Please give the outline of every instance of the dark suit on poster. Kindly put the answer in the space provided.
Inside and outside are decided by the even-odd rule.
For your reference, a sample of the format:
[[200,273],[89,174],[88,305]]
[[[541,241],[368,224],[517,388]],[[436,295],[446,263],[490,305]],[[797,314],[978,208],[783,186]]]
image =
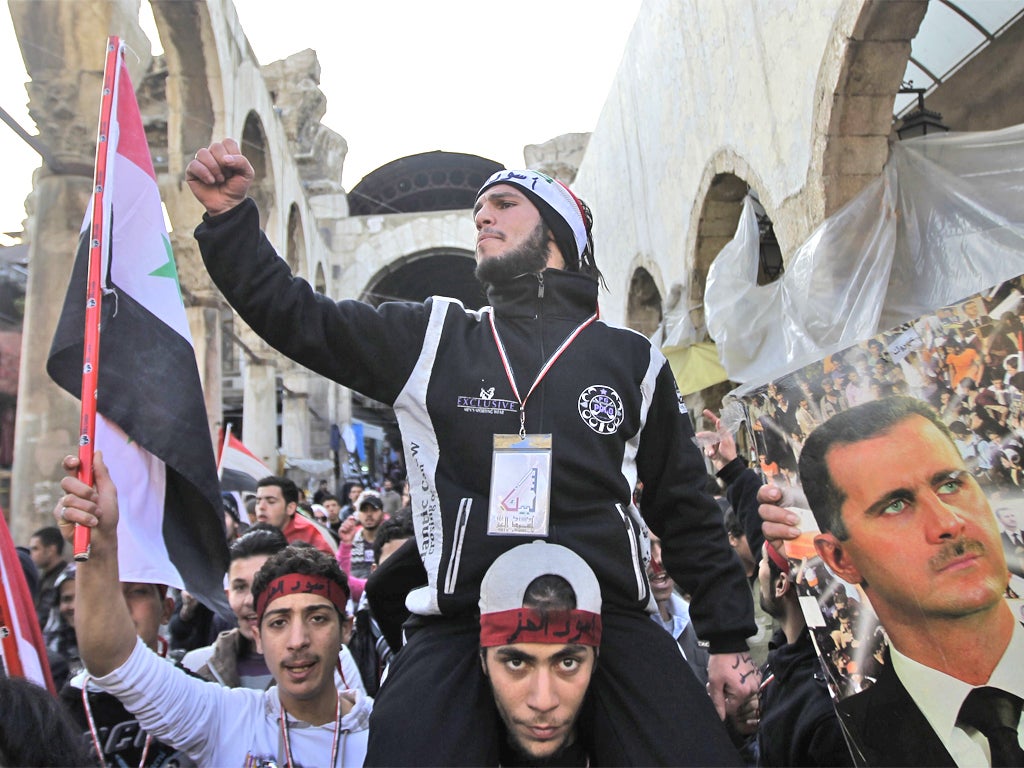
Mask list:
[[847,735],[857,766],[895,767],[900,766],[948,766],[955,768],[956,764],[894,671],[887,651],[884,665],[876,683],[866,690],[842,700],[837,705],[841,723]]
[[[1024,547],[1013,540],[1009,534],[1003,531],[1000,535],[1009,570],[1016,575],[1024,577]],[[1017,532],[1018,537],[1024,536],[1024,534]]]

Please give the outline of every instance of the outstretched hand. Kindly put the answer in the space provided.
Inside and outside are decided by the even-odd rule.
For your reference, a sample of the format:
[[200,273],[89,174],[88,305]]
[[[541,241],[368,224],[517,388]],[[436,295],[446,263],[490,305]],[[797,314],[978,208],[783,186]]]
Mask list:
[[702,431],[695,433],[698,444],[702,446],[704,453],[711,461],[716,471],[721,470],[724,466],[737,457],[737,450],[734,438],[727,428],[723,428],[720,418],[712,410],[704,409],[703,414],[705,419],[714,426],[714,431]]
[[218,215],[234,208],[244,200],[255,176],[254,170],[248,159],[241,153],[238,143],[234,139],[226,138],[221,142],[214,142],[208,147],[200,149],[186,167],[185,178],[192,192],[210,215]]
[[351,545],[360,527],[354,515],[349,515],[341,524],[338,531],[339,543]]

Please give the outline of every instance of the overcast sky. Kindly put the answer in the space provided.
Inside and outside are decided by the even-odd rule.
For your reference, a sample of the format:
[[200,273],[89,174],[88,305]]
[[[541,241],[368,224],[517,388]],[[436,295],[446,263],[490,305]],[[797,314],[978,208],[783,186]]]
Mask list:
[[[317,51],[322,70],[321,83],[329,107],[323,122],[347,139],[349,150],[342,181],[349,190],[366,174],[389,161],[418,152],[444,150],[482,155],[511,167],[523,165],[522,147],[566,133],[591,131],[595,126],[642,0],[596,3],[592,0],[518,0],[514,3],[482,3],[477,0],[379,0],[375,2],[340,0],[234,0],[243,27],[260,63],[268,63],[309,47]],[[0,233],[20,230],[24,215],[23,205],[38,158],[10,129],[0,123],[0,156],[4,161],[5,179],[0,191]],[[36,131],[26,112],[25,71],[5,2],[0,18],[0,104],[34,135]]]

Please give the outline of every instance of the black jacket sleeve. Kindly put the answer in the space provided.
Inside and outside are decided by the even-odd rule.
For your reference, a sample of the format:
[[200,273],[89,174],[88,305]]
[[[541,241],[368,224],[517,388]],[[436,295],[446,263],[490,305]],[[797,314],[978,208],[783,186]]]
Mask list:
[[708,642],[712,653],[741,652],[747,649],[745,638],[756,633],[751,593],[741,563],[728,541],[719,506],[703,489],[707,475],[702,454],[694,442],[694,432],[667,361],[659,374],[637,454],[639,478],[644,484],[641,508],[646,522],[662,543],[662,559],[667,571],[681,588],[692,596],[691,614],[698,636]]
[[315,372],[382,402],[392,404],[412,372],[422,345],[431,305],[389,301],[376,308],[357,300],[334,301],[314,291],[304,279],[293,277],[285,261],[280,258],[260,229],[256,204],[248,199],[234,209],[214,217],[207,215],[194,232],[208,271],[220,291],[243,320],[272,347]]
[[758,510],[757,493],[764,481],[756,472],[745,465],[741,459],[737,457],[717,471],[717,476],[727,486],[726,495],[744,530],[750,550],[754,555],[755,561],[759,560],[764,538],[761,526],[761,520]]

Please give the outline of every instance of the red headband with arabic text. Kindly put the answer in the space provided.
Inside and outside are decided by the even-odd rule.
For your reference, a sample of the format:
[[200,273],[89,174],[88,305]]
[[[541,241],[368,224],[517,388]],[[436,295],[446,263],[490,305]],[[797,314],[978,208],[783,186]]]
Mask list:
[[564,644],[578,644],[598,647],[601,641],[602,625],[600,614],[577,609],[543,611],[530,608],[520,608],[481,615],[480,647],[491,647],[523,643]]
[[257,623],[261,625],[263,616],[270,603],[277,599],[288,595],[300,593],[319,595],[330,601],[342,617],[347,615],[346,608],[349,598],[342,586],[325,576],[290,573],[272,580],[260,594],[256,601],[255,608],[257,616]]

